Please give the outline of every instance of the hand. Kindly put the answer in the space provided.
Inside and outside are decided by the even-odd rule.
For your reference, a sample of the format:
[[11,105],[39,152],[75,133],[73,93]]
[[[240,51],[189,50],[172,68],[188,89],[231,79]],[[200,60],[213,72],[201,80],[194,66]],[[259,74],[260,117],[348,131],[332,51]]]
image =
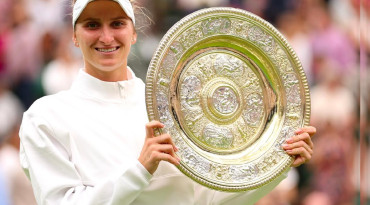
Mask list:
[[171,138],[169,134],[164,134],[157,136],[154,135],[154,128],[163,128],[164,126],[163,124],[157,121],[152,121],[146,124],[146,138],[140,155],[138,160],[148,171],[151,175],[155,172],[158,167],[160,161],[164,160],[175,165],[179,165],[180,160],[175,154],[176,151],[178,151]]
[[286,144],[283,144],[283,149],[290,155],[291,155],[295,156],[295,159],[291,166],[293,167],[297,167],[304,163],[308,162],[311,158],[313,153],[313,144],[311,138],[316,132],[316,128],[311,126],[307,126],[299,129],[295,132],[295,135],[290,138],[286,140]]

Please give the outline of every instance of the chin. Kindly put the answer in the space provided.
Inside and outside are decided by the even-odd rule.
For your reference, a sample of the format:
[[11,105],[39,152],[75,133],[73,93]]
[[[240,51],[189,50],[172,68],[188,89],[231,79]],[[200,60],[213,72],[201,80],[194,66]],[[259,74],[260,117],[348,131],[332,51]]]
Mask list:
[[116,63],[103,63],[98,66],[96,67],[100,69],[99,70],[107,72],[115,71],[116,70],[123,67],[123,65],[120,65]]
[[120,67],[102,67],[104,68],[100,68],[98,69],[104,72],[107,72],[108,73],[116,71],[120,69]]

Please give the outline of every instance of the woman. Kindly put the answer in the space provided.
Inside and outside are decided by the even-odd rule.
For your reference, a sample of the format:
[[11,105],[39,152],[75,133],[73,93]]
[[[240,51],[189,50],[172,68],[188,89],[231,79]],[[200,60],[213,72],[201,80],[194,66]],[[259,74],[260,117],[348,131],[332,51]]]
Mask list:
[[[238,194],[217,192],[201,186],[182,174],[174,165],[179,165],[180,160],[175,153],[177,149],[168,134],[154,137],[153,128],[163,128],[164,125],[157,121],[147,122],[147,116],[145,107],[144,84],[127,65],[127,58],[132,44],[136,43],[135,20],[132,5],[128,0],[76,0],[73,11],[74,43],[82,51],[85,65],[70,90],[38,99],[24,115],[20,133],[21,143],[21,163],[32,184],[38,204],[185,204],[252,204],[276,186],[284,178],[284,174],[272,182],[256,190]],[[297,156],[293,166],[297,166],[310,159],[312,152],[312,143],[310,138],[315,132],[314,127],[307,127],[300,130],[285,146],[288,153]]]

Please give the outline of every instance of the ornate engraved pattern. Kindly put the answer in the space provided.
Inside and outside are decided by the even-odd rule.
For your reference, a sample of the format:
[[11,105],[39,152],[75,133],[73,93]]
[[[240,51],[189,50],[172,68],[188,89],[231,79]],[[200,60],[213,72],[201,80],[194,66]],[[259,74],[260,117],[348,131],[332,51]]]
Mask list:
[[231,26],[231,22],[229,18],[225,17],[212,17],[202,21],[201,26],[203,33],[206,36],[217,34],[221,34],[226,33],[228,32]]
[[170,113],[169,110],[169,106],[168,102],[167,97],[164,93],[160,92],[157,95],[157,107],[159,115],[159,121],[165,123],[163,124],[167,127],[172,127],[174,123]]
[[253,93],[249,95],[248,94],[246,102],[248,109],[243,114],[243,116],[248,125],[253,127],[258,126],[261,121],[264,112],[263,107],[264,107],[263,102],[262,96],[260,94],[256,93]]
[[198,11],[186,17],[169,30],[162,40],[152,60],[147,74],[146,99],[149,118],[159,120],[167,126],[160,131],[169,133],[179,148],[177,154],[182,160],[179,170],[198,182],[212,188],[225,191],[241,191],[257,188],[271,181],[285,170],[292,163],[292,158],[284,152],[281,146],[288,137],[292,136],[297,128],[308,124],[310,113],[310,101],[307,80],[297,57],[282,35],[268,23],[256,16],[243,10],[228,8],[215,8]]
[[181,93],[180,95],[189,107],[199,105],[200,101],[200,97],[199,96],[201,89],[201,83],[199,79],[195,76],[190,76],[186,77],[182,85]]
[[212,146],[214,147],[226,149],[231,147],[233,140],[233,135],[230,130],[226,128],[218,127],[212,124],[207,124],[209,125],[206,125],[203,131],[202,138],[207,144]]
[[212,101],[213,105],[216,109],[218,111],[223,114],[229,114],[235,111],[238,106],[239,106],[239,101],[238,103],[237,98],[235,93],[231,88],[224,86],[220,86],[222,87],[217,88],[213,94],[212,97]]
[[[242,149],[252,142],[257,135],[256,129],[236,129],[233,127],[238,126],[236,121],[241,117],[241,113],[243,113],[245,124],[251,127],[257,127],[261,125],[265,118],[266,120],[263,99],[263,95],[261,87],[261,83],[257,76],[247,64],[240,59],[243,57],[230,52],[221,51],[217,49],[213,49],[196,56],[188,62],[179,78],[179,89],[180,109],[176,115],[183,116],[179,122],[190,138],[202,148],[209,151],[222,153],[235,151]],[[247,78],[251,79],[253,84],[247,89],[243,89]],[[243,96],[249,96],[244,104]]]

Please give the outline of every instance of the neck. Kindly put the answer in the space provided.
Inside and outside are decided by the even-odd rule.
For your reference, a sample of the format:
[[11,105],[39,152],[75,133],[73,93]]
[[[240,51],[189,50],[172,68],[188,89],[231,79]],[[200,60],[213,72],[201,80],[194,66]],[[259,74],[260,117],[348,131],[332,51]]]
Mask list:
[[111,82],[124,81],[129,79],[127,66],[126,68],[126,66],[121,69],[117,69],[112,71],[107,71],[87,69],[86,68],[84,69],[86,73],[90,74],[90,75],[103,81]]

